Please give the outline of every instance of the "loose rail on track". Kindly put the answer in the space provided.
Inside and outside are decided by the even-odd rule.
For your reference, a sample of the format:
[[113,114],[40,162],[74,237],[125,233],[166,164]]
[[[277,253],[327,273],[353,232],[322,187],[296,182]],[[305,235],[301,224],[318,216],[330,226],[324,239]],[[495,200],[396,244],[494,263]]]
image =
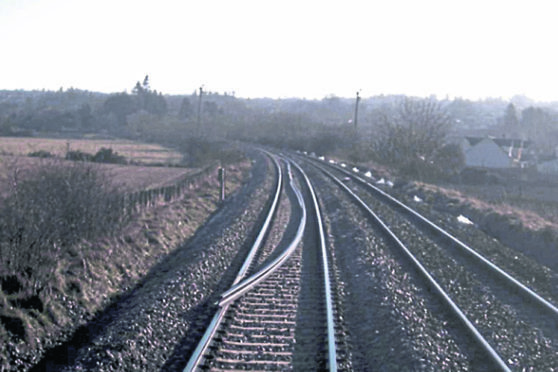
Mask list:
[[[287,261],[302,240],[306,225],[307,217],[307,209],[302,192],[296,185],[293,179],[291,168],[291,163],[298,170],[312,200],[312,209],[316,216],[319,243],[322,259],[322,267],[324,275],[324,289],[326,300],[326,312],[328,340],[328,365],[330,371],[337,371],[337,367],[332,298],[329,280],[329,271],[323,226],[321,219],[319,205],[310,181],[302,169],[293,162],[286,160],[290,186],[298,202],[302,216],[294,237],[288,247],[269,263],[254,273],[248,275],[251,269],[252,261],[263,241],[272,219],[272,211],[268,215],[258,236],[231,288],[222,294],[219,303],[219,310],[214,316],[209,326],[189,361],[184,371],[193,371],[200,366],[205,354],[223,319],[236,299],[247,293],[274,273]],[[266,153],[272,158],[279,173],[278,180],[282,177],[277,159],[272,154]],[[271,209],[275,209],[279,198],[280,191],[278,186]]]
[[[264,223],[243,265],[234,281],[236,285],[246,274],[258,249],[261,245],[270,225],[271,220],[276,210],[280,194],[282,189],[283,179],[281,168],[276,158],[270,155],[275,167],[277,182],[273,200]],[[196,348],[190,357],[189,361],[183,371],[188,372],[194,371],[202,361],[203,357],[223,319],[228,310],[229,305],[225,304],[220,306],[218,311],[214,316],[210,324]]]
[[[293,188],[299,204],[302,208],[302,217],[295,236],[292,242],[278,257],[248,278],[239,282],[224,293],[223,293],[219,304],[222,306],[236,299],[251,289],[270,275],[288,259],[302,238],[306,224],[306,209],[302,194],[295,186]],[[292,185],[292,177],[290,171],[290,165],[288,165],[290,182]]]

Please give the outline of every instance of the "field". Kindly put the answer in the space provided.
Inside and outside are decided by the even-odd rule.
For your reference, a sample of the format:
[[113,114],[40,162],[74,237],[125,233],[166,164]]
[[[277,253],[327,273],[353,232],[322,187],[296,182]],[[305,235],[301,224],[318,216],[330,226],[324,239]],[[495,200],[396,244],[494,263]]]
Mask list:
[[[110,207],[119,204],[102,203],[103,199],[97,197],[94,204],[82,195],[95,195],[96,185],[84,192],[82,187],[69,187],[70,199],[79,202],[67,205],[65,198],[46,198],[52,208],[32,208],[37,204],[27,203],[24,208],[11,208],[14,217],[6,221],[28,221],[26,210],[31,209],[35,216],[48,218],[35,218],[23,228],[13,223],[6,226],[15,226],[18,232],[24,230],[25,242],[16,246],[6,239],[0,242],[0,328],[0,372],[38,361],[51,342],[60,341],[105,309],[120,296],[142,283],[143,278],[171,253],[189,239],[219,206],[218,180],[210,174],[186,190],[184,195],[168,202],[153,204],[139,213]],[[199,169],[191,168],[88,163],[107,171],[111,176],[109,180],[129,192],[176,183],[177,179]],[[51,162],[75,165],[80,169],[80,163],[59,159],[9,155],[0,155],[0,176],[4,181],[0,186],[0,193],[7,194],[11,189],[6,182],[14,170],[26,171]],[[227,195],[241,186],[242,182],[250,173],[251,162],[245,161],[227,167]],[[88,225],[76,233],[72,231],[74,223],[58,223],[67,215],[77,215],[74,221],[81,222],[84,215],[92,215],[93,225],[100,221],[110,226],[95,230],[100,233],[84,239],[83,232],[91,232]],[[117,210],[125,214],[122,224],[111,230],[112,219],[107,218],[107,212]],[[80,211],[83,204],[91,206],[100,205],[100,213],[65,213],[65,211]],[[78,237],[57,244],[58,240],[51,238],[59,230],[64,232],[56,236]],[[32,190],[60,190],[55,187],[45,187],[42,179],[40,184]],[[3,226],[3,237],[16,235]],[[54,210],[63,210],[55,217],[51,217]],[[66,195],[66,193],[51,192],[46,195]],[[18,268],[25,265],[25,272]],[[29,195],[41,195],[40,191]],[[54,227],[46,230],[43,226]]]
[[[95,164],[93,165],[107,172],[114,185],[124,188],[128,191],[135,191],[148,188],[153,188],[172,184],[181,177],[196,170],[191,168],[151,166],[157,164],[177,164],[181,159],[181,154],[173,150],[158,145],[141,143],[124,140],[76,140],[36,138],[0,137],[0,193],[5,192],[9,173],[16,169],[23,170],[32,168],[48,162],[65,162],[64,157],[68,149],[94,154],[103,147],[112,149],[119,154],[125,156],[127,160],[135,165]],[[42,159],[26,156],[30,153],[43,150],[49,152],[60,159]]]
[[150,144],[135,142],[127,140],[69,139],[34,138],[24,137],[0,137],[0,155],[6,155],[25,156],[33,152],[41,151],[46,151],[58,157],[64,157],[68,150],[74,151],[79,150],[87,153],[94,154],[103,147],[112,149],[119,154],[126,157],[127,161],[144,164],[176,164],[180,162],[182,158],[180,153],[170,149],[154,144]]

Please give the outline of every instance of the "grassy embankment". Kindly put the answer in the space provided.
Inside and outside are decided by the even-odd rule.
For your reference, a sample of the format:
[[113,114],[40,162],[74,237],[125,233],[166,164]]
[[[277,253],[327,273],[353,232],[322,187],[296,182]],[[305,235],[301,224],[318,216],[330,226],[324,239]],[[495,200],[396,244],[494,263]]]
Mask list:
[[[10,197],[14,190],[14,176],[19,177],[17,190],[48,195],[54,209],[45,213],[40,212],[46,208],[36,208],[35,214],[27,213],[19,214],[12,210],[12,226],[21,223],[22,216],[38,216],[33,228],[25,226],[35,240],[29,238],[14,242],[13,235],[3,234],[1,261],[0,329],[0,369],[34,361],[43,349],[70,332],[91,317],[117,296],[133,286],[155,263],[190,237],[218,206],[218,187],[216,175],[212,173],[200,178],[178,198],[168,202],[162,201],[127,216],[112,216],[114,225],[94,234],[79,215],[88,214],[106,223],[107,217],[99,216],[99,207],[110,209],[110,198],[123,193],[170,185],[198,170],[174,167],[133,166],[98,164],[83,164],[55,159],[28,158],[22,155],[42,150],[61,157],[68,147],[66,140],[0,139],[1,162],[3,180],[1,194]],[[151,162],[162,163],[176,160],[177,154],[164,148],[124,141],[106,142],[70,141],[70,149],[93,153],[102,147],[110,147],[135,162],[147,161],[148,154],[154,155]],[[247,176],[250,163],[245,160],[226,165],[228,177],[227,194],[235,191]],[[57,210],[68,203],[68,196],[74,196],[78,218],[71,220],[65,212],[54,218]],[[57,232],[56,222],[74,226],[70,240],[67,234],[42,234],[44,225]],[[55,186],[58,181],[71,186],[61,191],[40,192],[46,181]],[[29,202],[27,207],[39,205],[44,198],[34,199],[29,195],[20,200]],[[88,200],[83,198],[83,189],[88,189]],[[71,191],[74,184],[79,186],[80,192]],[[32,253],[25,255],[18,247]]]
[[[553,268],[553,263],[558,257],[558,197],[556,193],[556,180],[542,175],[523,180],[513,172],[501,172],[497,183],[481,182],[477,184],[453,183],[444,182],[440,184],[410,181],[399,183],[407,185],[394,191],[399,192],[403,191],[410,206],[415,195],[424,199],[429,207],[444,212],[450,213],[456,216],[462,214],[473,220],[478,228],[510,247],[522,252]],[[401,178],[387,168],[370,162],[365,164],[360,164],[361,169],[376,169],[375,176],[393,180]]]

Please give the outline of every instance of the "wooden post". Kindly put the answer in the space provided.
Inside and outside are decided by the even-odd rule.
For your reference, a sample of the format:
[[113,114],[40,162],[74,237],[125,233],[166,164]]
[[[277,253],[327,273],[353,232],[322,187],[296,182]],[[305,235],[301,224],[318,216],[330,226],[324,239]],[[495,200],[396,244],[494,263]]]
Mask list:
[[225,198],[225,181],[226,173],[225,168],[221,167],[220,167],[218,172],[218,176],[220,184],[220,202],[223,202]]
[[358,116],[358,107],[360,100],[359,92],[357,90],[356,97],[355,107],[354,118],[354,126],[355,130],[357,128]]
[[199,88],[198,111],[197,109],[197,135],[200,136],[201,134],[201,116],[202,104],[203,86]]

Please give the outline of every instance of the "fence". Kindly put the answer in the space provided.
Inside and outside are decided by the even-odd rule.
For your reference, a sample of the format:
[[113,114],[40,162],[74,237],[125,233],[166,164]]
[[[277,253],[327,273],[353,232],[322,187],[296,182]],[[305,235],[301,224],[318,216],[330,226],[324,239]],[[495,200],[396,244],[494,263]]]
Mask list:
[[123,210],[125,211],[124,215],[129,216],[137,212],[142,212],[155,205],[165,202],[170,202],[182,198],[186,191],[195,187],[198,183],[211,176],[215,176],[218,168],[218,164],[212,164],[194,173],[185,175],[182,179],[178,180],[175,184],[161,187],[142,190],[131,193],[124,194],[121,200]]

